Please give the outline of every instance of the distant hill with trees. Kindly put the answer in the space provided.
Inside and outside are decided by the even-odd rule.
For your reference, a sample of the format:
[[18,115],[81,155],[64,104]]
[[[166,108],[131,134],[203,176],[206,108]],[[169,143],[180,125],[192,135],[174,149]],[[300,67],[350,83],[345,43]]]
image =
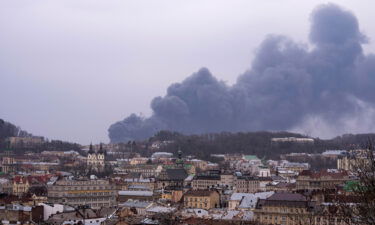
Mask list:
[[7,138],[8,137],[25,137],[32,136],[31,134],[26,131],[23,130],[19,127],[9,122],[5,121],[2,119],[0,119],[0,140],[3,140]]
[[[21,153],[27,151],[63,151],[74,150],[78,151],[81,149],[79,144],[64,141],[56,140],[49,140],[51,141],[46,140],[43,144],[37,146],[31,147],[16,147],[11,149],[15,151],[15,152],[19,152]],[[34,136],[30,133],[21,129],[20,127],[13,124],[2,119],[0,119],[0,150],[8,148],[7,138],[12,137],[31,137]]]
[[301,134],[288,132],[270,132],[266,131],[254,132],[246,132],[232,133],[226,132],[209,134],[195,135],[183,135],[177,132],[161,131],[148,140],[150,143],[157,141],[173,141],[173,143],[161,147],[160,151],[176,152],[180,149],[186,155],[191,154],[204,159],[209,159],[211,154],[239,153],[256,155],[262,158],[276,158],[281,154],[285,154],[294,152],[299,153],[320,153],[326,150],[339,149],[347,149],[360,148],[370,139],[375,139],[375,134],[347,134],[326,140],[315,138],[313,143],[303,142],[273,142],[271,138],[283,138],[287,137],[306,138],[312,138]]

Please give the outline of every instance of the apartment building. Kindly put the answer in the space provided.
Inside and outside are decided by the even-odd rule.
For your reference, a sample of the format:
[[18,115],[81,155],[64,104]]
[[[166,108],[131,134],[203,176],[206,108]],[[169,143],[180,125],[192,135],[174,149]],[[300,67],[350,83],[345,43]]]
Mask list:
[[307,170],[310,169],[310,165],[308,163],[290,162],[284,162],[286,163],[282,163],[277,169],[280,171],[292,171],[296,173],[299,173],[303,171],[303,170]]
[[237,176],[234,180],[234,188],[235,192],[240,193],[254,193],[259,191],[260,189],[260,181],[258,177],[248,176]]
[[124,183],[121,187],[121,190],[128,190],[133,189],[137,187],[139,188],[143,187],[143,189],[147,189],[153,191],[155,188],[155,179],[151,178],[126,178],[124,179]]
[[163,168],[161,165],[150,165],[147,164],[143,165],[130,165],[126,166],[121,169],[121,172],[130,173],[140,173],[145,178],[153,177],[157,177],[161,172]]
[[208,210],[209,209],[216,208],[220,206],[220,195],[217,191],[213,190],[191,190],[184,194],[184,206],[187,208],[199,208]]
[[220,186],[223,187],[231,188],[235,185],[234,184],[235,177],[233,173],[222,173],[221,171],[217,170],[210,170],[206,172],[198,175],[193,179],[191,184],[193,189],[196,190],[202,190],[206,189]]
[[340,170],[344,170],[354,172],[363,165],[369,164],[369,160],[367,156],[367,152],[364,150],[353,150],[351,151],[350,151],[345,154],[340,155],[337,160],[337,168]]
[[257,222],[264,224],[279,224],[286,225],[309,224],[313,224],[314,220],[313,216],[314,202],[309,201],[306,197],[300,194],[294,193],[276,193],[265,199],[260,199],[257,203],[256,207],[254,211],[254,215]]
[[191,184],[192,184],[192,189],[195,190],[203,190],[219,186],[221,182],[220,176],[218,175],[197,175],[193,180]]
[[296,180],[297,189],[300,190],[311,190],[328,189],[332,189],[336,187],[338,185],[340,185],[344,183],[349,180],[349,176],[347,171],[335,171],[323,170],[318,172],[307,170],[303,170],[298,176]]
[[87,205],[94,209],[97,209],[103,207],[107,207],[116,204],[116,197],[117,193],[115,189],[115,185],[111,183],[107,180],[89,180],[85,179],[81,180],[73,180],[63,179],[57,181],[52,185],[48,185],[48,200],[52,203],[58,203],[71,205],[75,207],[81,205]]

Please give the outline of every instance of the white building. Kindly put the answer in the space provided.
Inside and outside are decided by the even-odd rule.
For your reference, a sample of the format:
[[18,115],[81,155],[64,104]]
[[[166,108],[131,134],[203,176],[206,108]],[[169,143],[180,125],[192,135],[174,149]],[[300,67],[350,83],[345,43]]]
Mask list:
[[58,213],[62,213],[64,210],[64,205],[60,204],[52,204],[40,203],[39,206],[43,206],[43,220],[46,221],[50,216]]

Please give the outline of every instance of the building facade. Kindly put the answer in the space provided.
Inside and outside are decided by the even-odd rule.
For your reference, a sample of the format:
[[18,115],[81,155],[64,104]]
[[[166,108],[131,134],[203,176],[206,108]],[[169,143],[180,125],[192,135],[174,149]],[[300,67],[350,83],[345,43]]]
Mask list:
[[257,177],[247,176],[239,176],[235,178],[234,183],[234,191],[238,193],[254,193],[259,191],[260,189],[260,182],[258,178]]
[[338,185],[340,185],[344,183],[349,180],[349,176],[347,172],[348,171],[330,171],[324,170],[317,172],[312,171],[308,170],[303,170],[298,176],[296,180],[296,185],[298,190],[313,190],[328,189],[332,189],[336,187]]
[[55,203],[66,204],[73,206],[78,206],[87,205],[94,209],[97,209],[103,207],[108,207],[116,203],[116,197],[117,193],[115,189],[115,185],[110,183],[108,180],[70,180],[65,179],[56,181],[53,185],[48,185],[48,199],[51,203]]
[[100,145],[100,147],[99,151],[94,151],[92,145],[90,145],[90,150],[88,151],[87,160],[87,168],[90,170],[99,171],[103,171],[105,167],[105,152],[102,147],[102,145]]
[[265,199],[260,199],[257,203],[256,208],[254,211],[255,220],[260,223],[265,224],[276,224],[289,225],[310,224],[314,224],[313,209],[313,202],[308,201],[308,199],[301,194],[291,193],[276,193],[271,196]]
[[216,208],[220,206],[220,196],[218,192],[214,190],[191,190],[184,194],[184,204],[185,208],[199,208],[208,210],[209,209]]

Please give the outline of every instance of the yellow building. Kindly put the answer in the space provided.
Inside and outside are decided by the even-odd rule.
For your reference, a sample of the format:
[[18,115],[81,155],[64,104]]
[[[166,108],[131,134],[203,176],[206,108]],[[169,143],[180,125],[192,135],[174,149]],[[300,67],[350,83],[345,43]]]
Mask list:
[[184,194],[184,206],[187,208],[199,208],[208,210],[209,209],[216,208],[220,206],[220,196],[218,192],[214,190],[191,190]]
[[354,172],[363,165],[369,164],[369,159],[368,159],[366,150],[352,150],[347,154],[343,156],[340,156],[337,160],[337,168],[340,170],[344,170]]
[[112,206],[116,204],[116,199],[117,193],[115,185],[111,183],[107,180],[100,180],[78,179],[74,180],[66,179],[62,179],[57,181],[52,185],[48,185],[48,201],[52,203],[67,204],[74,206],[84,205],[88,205],[94,209],[98,209],[102,207],[107,207]]
[[347,172],[345,171],[337,171],[335,172],[323,170],[324,171],[316,172],[308,170],[303,170],[299,175],[296,180],[297,187],[295,187],[299,190],[311,190],[330,189],[334,188],[338,185],[342,184],[349,180],[349,176]]
[[15,159],[12,157],[6,156],[8,157],[3,157],[1,165],[1,172],[5,173],[6,174],[10,174],[8,173],[14,172],[14,167],[16,166]]
[[161,196],[161,198],[168,201],[175,202],[175,203],[180,201],[182,199],[183,195],[183,191],[181,190],[164,190]]
[[313,211],[314,202],[310,202],[306,197],[300,194],[292,193],[276,193],[266,199],[260,199],[258,202],[254,211],[254,215],[257,222],[264,224],[279,224],[286,225],[313,224],[314,219],[312,209]]
[[[238,176],[240,177],[236,177],[234,181],[234,188],[235,192],[240,193],[254,193],[260,191],[260,178],[256,177],[246,176]],[[264,179],[268,180],[268,178],[264,178]]]
[[28,190],[30,186],[29,181],[26,177],[18,176],[13,179],[13,189],[12,191],[14,195],[18,195],[19,196],[25,194]]

